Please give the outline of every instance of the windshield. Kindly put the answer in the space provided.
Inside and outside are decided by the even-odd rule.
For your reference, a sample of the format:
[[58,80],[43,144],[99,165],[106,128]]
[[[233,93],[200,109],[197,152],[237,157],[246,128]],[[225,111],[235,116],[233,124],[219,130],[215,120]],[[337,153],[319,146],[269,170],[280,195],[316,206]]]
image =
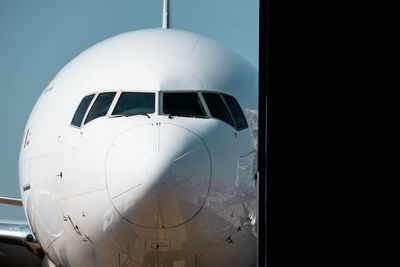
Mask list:
[[226,107],[219,94],[213,93],[202,93],[203,96],[210,112],[212,117],[214,117],[222,120],[226,122],[232,126],[234,126],[234,124],[229,112]]
[[84,97],[77,109],[72,120],[71,124],[75,126],[80,127],[85,114],[87,109],[89,106],[94,96],[94,94],[91,94],[91,95]]
[[108,93],[103,93],[99,94],[89,112],[85,120],[85,124],[96,118],[106,115],[116,93],[115,92],[112,92]]
[[155,93],[142,93],[126,92],[122,92],[120,97],[111,115],[129,115],[142,114],[155,113]]
[[206,114],[203,108],[200,100],[196,92],[185,92],[183,93],[163,93],[163,113],[173,115],[179,116],[183,116],[206,117]]
[[224,94],[223,96],[232,114],[236,124],[238,130],[243,129],[248,127],[245,117],[240,107],[240,106],[236,100],[236,99],[231,96],[227,95]]

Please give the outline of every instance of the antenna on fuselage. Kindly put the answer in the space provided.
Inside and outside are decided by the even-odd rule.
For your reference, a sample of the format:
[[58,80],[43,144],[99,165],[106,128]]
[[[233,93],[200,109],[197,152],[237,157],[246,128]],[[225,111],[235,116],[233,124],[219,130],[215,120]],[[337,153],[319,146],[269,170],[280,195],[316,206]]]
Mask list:
[[163,12],[162,23],[162,27],[163,29],[167,29],[168,27],[168,13],[169,9],[168,4],[168,0],[163,0]]

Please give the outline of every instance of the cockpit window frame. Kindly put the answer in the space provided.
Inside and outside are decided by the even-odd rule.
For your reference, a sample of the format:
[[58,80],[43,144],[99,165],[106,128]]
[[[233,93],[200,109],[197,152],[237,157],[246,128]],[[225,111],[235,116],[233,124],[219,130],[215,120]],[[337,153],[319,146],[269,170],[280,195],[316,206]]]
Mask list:
[[[202,108],[206,114],[204,117],[194,117],[200,119],[210,119],[210,118],[218,120],[228,125],[233,128],[237,131],[240,131],[249,127],[248,119],[243,111],[243,109],[240,104],[234,96],[222,92],[207,90],[162,90],[140,90],[140,91],[132,89],[120,89],[118,90],[104,90],[92,92],[83,96],[81,100],[75,109],[75,112],[84,98],[94,94],[94,96],[91,101],[87,109],[79,127],[72,124],[72,119],[70,125],[70,126],[77,129],[81,129],[82,127],[99,118],[106,117],[111,118],[115,117],[119,117],[119,115],[112,115],[112,113],[122,93],[126,92],[137,93],[154,93],[155,99],[155,107],[153,113],[147,113],[150,115],[160,115],[167,116],[171,115],[163,112],[163,93],[196,93],[199,98],[201,106],[201,110]],[[234,124],[235,125],[231,125],[225,121],[218,118],[212,116],[208,106],[203,96],[203,93],[209,93],[218,94],[222,100]],[[103,116],[98,117],[86,123],[84,123],[93,105],[97,99],[99,95],[105,93],[115,93],[115,95],[106,114]],[[238,128],[236,121],[229,106],[226,102],[224,95],[231,97],[236,101],[245,119],[246,127]],[[172,115],[179,117],[183,117],[185,116]]]
[[[248,128],[249,122],[248,124],[247,118],[240,104],[234,96],[224,93],[222,93],[220,94],[224,103],[228,110],[235,125],[235,129],[238,131]],[[241,113],[241,115],[243,115],[245,123],[245,126],[239,128],[236,121],[235,117],[232,112],[232,111],[225,98],[225,96],[231,97],[236,103]]]
[[[153,90],[139,90],[141,91],[130,89],[122,89],[118,90],[105,90],[95,91],[90,93],[83,96],[81,100],[75,109],[74,115],[79,105],[85,97],[92,95],[94,95],[87,109],[79,127],[75,125],[72,124],[72,119],[70,125],[70,126],[77,129],[80,129],[91,122],[99,118],[107,117],[109,118],[118,117],[118,115],[112,115],[112,113],[116,105],[117,104],[121,94],[125,92],[140,93],[154,93],[155,95],[155,112],[151,113],[148,114],[150,115],[154,115],[159,114],[159,91]],[[99,95],[105,93],[116,93],[106,114],[103,116],[98,117],[86,123],[85,122],[86,119],[93,105],[97,99]]]
[[[158,98],[159,100],[158,115],[168,116],[171,114],[164,113],[163,108],[164,110],[163,103],[163,94],[166,93],[196,93],[199,98],[201,106],[200,108],[205,112],[205,116],[193,117],[199,119],[207,119],[211,117],[207,106],[202,95],[199,93],[202,91],[196,90],[191,90],[187,89],[189,90],[167,90],[163,91],[161,90],[160,89]],[[180,117],[184,117],[186,116],[173,115],[172,116]],[[194,118],[192,117],[190,117],[190,118]]]
[[231,125],[228,121],[227,121],[218,117],[213,116],[212,112],[209,110],[211,118],[219,120],[223,122],[236,129],[236,125],[234,119],[233,121],[232,115],[230,111],[221,94],[217,92],[208,91],[204,91],[200,94],[203,96],[208,108],[208,104],[203,94],[213,94],[218,96],[222,103],[225,107],[226,112],[232,123]]
[[87,97],[87,96],[94,95],[90,103],[87,108],[79,126],[72,124],[72,118],[71,121],[70,126],[77,129],[81,129],[83,127],[84,123],[85,120],[87,115],[93,104],[97,98],[98,94],[98,92],[92,92],[82,97],[81,100],[76,107],[74,113],[73,117],[77,111],[77,110],[83,99]]
[[[210,118],[218,120],[225,123],[236,130],[236,131],[240,131],[248,128],[248,123],[247,118],[242,108],[236,98],[232,95],[221,92],[209,90],[165,90],[167,91],[160,90],[158,98],[159,99],[158,114],[161,115],[167,116],[171,115],[163,112],[163,93],[197,93],[201,103],[202,107],[206,114],[206,116],[197,118],[204,119],[208,119]],[[208,106],[204,98],[203,93],[211,93],[219,95],[227,110],[234,125],[232,125],[223,120],[212,116]],[[226,102],[224,95],[232,97],[238,104],[241,111],[244,116],[246,123],[246,127],[239,128],[229,106]]]
[[[87,112],[83,120],[83,124],[81,124],[81,128],[85,125],[86,125],[95,120],[99,118],[105,117],[109,117],[110,111],[113,106],[114,104],[115,106],[115,101],[118,94],[118,91],[116,90],[106,90],[104,91],[98,91],[97,90],[96,95],[94,100],[88,108]],[[100,95],[105,93],[115,93],[115,94],[108,109],[106,114],[102,116],[99,116],[93,119],[88,122],[85,122],[87,117],[88,116],[91,109],[94,104],[99,96]]]
[[[218,120],[225,123],[236,130],[236,131],[240,131],[244,129],[247,129],[249,124],[248,123],[247,118],[242,108],[236,98],[232,95],[220,92],[214,91],[204,90],[199,91],[205,106],[207,107],[207,112],[211,119],[212,118]],[[210,111],[209,110],[205,100],[203,97],[203,93],[207,93],[218,94],[222,100],[226,108],[227,109],[232,121],[233,121],[234,125],[232,125],[223,120],[220,119],[212,116]],[[240,128],[238,127],[235,119],[229,106],[226,102],[224,95],[226,95],[233,98],[237,103],[239,106],[240,110],[241,110],[246,122],[246,127],[242,127]]]
[[135,90],[118,90],[116,95],[114,99],[106,116],[110,118],[119,117],[121,116],[119,114],[113,115],[112,116],[112,111],[113,113],[115,107],[117,104],[122,93],[154,93],[155,100],[154,107],[154,112],[152,113],[147,113],[150,115],[156,115],[158,114],[159,96],[158,91],[152,90],[139,90],[141,91]]

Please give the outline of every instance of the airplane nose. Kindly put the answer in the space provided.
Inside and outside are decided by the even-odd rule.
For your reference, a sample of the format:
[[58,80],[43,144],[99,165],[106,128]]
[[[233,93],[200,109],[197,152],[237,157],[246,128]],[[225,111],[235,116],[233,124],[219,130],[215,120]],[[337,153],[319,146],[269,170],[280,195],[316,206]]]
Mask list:
[[108,151],[106,162],[106,181],[108,193],[113,205],[120,215],[133,224],[148,228],[165,228],[177,226],[186,222],[195,217],[202,207],[208,195],[211,179],[211,158],[207,147],[203,140],[192,131],[174,124],[156,122],[138,126],[125,131],[115,138]]

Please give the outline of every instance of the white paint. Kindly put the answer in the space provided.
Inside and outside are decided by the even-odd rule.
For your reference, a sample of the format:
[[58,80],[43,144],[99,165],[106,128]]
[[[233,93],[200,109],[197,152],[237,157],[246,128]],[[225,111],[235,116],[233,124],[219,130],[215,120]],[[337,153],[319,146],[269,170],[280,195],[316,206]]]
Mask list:
[[[123,262],[131,266],[145,266],[163,263],[175,266],[231,266],[250,266],[256,262],[256,239],[252,230],[256,208],[256,187],[254,181],[254,148],[250,128],[238,131],[226,123],[212,118],[169,117],[162,113],[162,93],[168,91],[211,91],[229,94],[237,99],[243,110],[257,110],[257,72],[247,61],[211,40],[196,34],[172,29],[150,29],[122,34],[106,40],[86,50],[65,66],[48,86],[37,102],[29,118],[25,130],[29,144],[21,149],[19,164],[21,193],[27,218],[41,245],[56,266],[122,266]],[[83,96],[102,91],[156,92],[156,111],[148,117],[138,116],[113,118],[109,115],[92,120],[80,128],[71,126],[70,122]],[[23,191],[23,185],[30,184],[30,190]],[[229,235],[234,243],[227,242]],[[161,246],[157,253],[157,241]]]

